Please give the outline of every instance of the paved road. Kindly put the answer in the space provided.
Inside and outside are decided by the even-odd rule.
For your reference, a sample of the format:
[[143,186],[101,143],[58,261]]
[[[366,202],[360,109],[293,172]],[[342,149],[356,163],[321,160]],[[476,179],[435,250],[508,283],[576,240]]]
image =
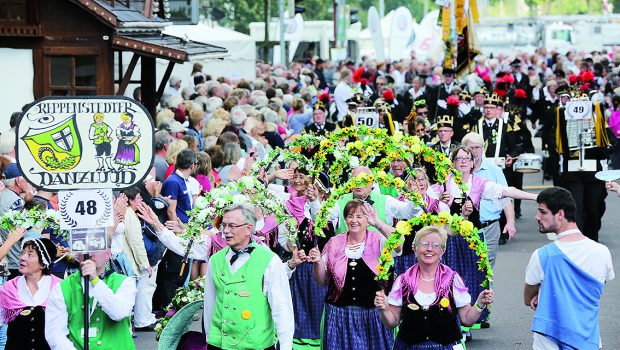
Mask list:
[[[467,344],[468,350],[527,349],[532,349],[532,339],[530,329],[533,312],[523,304],[522,297],[525,268],[533,251],[549,242],[545,235],[539,233],[534,218],[536,207],[536,202],[523,202],[522,207],[523,217],[517,221],[518,236],[506,245],[500,247],[495,272],[495,283],[496,301],[493,308],[491,328],[474,331],[472,341]],[[601,335],[604,349],[620,349],[620,334],[617,322],[620,318],[620,305],[617,301],[620,294],[620,280],[615,280],[606,285],[600,311]],[[620,244],[616,236],[620,233],[620,197],[612,193],[606,200],[607,208],[600,234],[601,243],[607,245],[611,251],[616,273],[620,275]],[[524,181],[527,191],[539,192],[543,186],[551,186],[548,182],[542,184],[542,173],[526,175]],[[157,345],[153,333],[141,333],[136,340],[137,349],[155,350]],[[192,328],[199,329],[198,321],[193,323]]]

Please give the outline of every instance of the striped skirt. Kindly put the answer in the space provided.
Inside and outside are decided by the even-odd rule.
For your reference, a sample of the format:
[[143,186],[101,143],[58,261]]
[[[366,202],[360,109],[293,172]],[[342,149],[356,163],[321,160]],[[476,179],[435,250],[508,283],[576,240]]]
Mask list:
[[381,324],[380,311],[376,308],[365,308],[352,306],[344,307],[338,307],[325,303],[323,346],[323,350],[390,350],[394,342],[394,332]]
[[393,264],[395,275],[394,273],[394,277],[396,277],[403,273],[417,262],[417,259],[414,252],[410,253],[410,254],[402,256],[398,256],[394,257],[394,266]]
[[294,308],[294,313],[295,327],[294,338],[305,339],[319,339],[321,334],[320,329],[324,302],[327,291],[327,286],[321,286],[313,279],[313,265],[308,262],[298,265],[290,280],[290,285],[292,300]]

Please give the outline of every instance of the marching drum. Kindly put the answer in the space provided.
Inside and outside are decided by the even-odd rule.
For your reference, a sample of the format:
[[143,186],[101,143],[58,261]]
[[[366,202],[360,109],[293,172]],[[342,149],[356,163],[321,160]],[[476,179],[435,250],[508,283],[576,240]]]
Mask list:
[[538,172],[542,170],[542,164],[543,158],[541,155],[530,153],[525,153],[520,155],[514,164],[514,171],[524,173],[533,173]]

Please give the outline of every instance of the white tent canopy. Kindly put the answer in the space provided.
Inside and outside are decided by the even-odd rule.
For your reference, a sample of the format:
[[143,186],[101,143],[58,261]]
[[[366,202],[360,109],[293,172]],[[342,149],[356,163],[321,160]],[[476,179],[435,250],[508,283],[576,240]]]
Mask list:
[[[211,27],[201,24],[195,25],[176,25],[165,27],[164,34],[176,36],[194,41],[206,43],[226,48],[229,55],[222,60],[209,60],[201,62],[203,65],[203,71],[215,78],[221,76],[223,76],[234,79],[247,79],[251,80],[255,79],[256,46],[254,40],[248,35],[221,27]],[[187,63],[183,65],[176,65],[172,74],[178,76],[182,79],[189,79],[193,63]]]

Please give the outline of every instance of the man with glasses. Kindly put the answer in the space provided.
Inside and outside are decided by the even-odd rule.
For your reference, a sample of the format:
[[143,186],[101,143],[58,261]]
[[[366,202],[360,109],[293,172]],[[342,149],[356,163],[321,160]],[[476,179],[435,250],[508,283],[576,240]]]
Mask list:
[[[288,279],[289,270],[284,266],[279,257],[266,246],[257,244],[252,238],[257,224],[256,208],[247,204],[233,204],[224,210],[221,222],[218,228],[227,246],[210,257],[205,277],[204,326],[209,350],[214,349],[275,349],[278,342],[280,350],[292,350],[294,327],[293,307]],[[166,245],[176,250],[183,249],[180,240],[164,227],[148,207],[142,207],[141,217],[153,226],[158,235]],[[193,246],[190,254],[195,257],[208,256],[212,245],[202,243]]]

